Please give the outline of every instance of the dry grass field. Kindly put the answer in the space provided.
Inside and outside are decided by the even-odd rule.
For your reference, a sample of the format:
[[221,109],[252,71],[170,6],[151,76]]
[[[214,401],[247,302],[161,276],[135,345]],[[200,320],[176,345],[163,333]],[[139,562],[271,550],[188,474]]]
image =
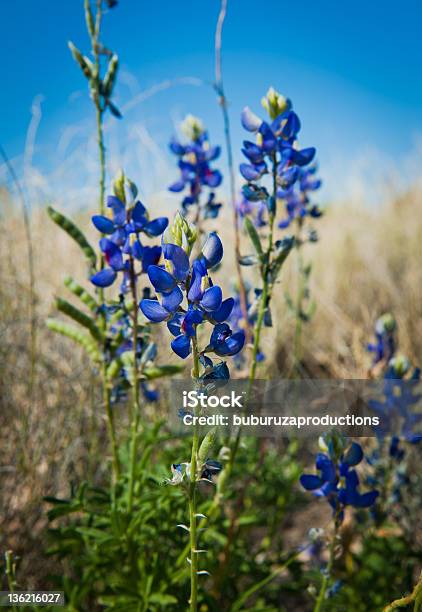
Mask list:
[[[0,289],[0,472],[2,511],[0,515],[0,545],[2,550],[13,549],[21,558],[20,570],[28,589],[52,568],[40,561],[39,550],[45,547],[44,531],[46,523],[42,497],[46,495],[64,495],[69,489],[69,484],[89,476],[92,481],[101,481],[106,466],[107,442],[95,378],[82,354],[69,342],[48,331],[43,322],[54,311],[53,296],[66,292],[61,283],[68,273],[81,281],[87,274],[77,247],[51,223],[42,205],[37,206],[30,217],[34,245],[36,337],[33,378],[31,372],[30,296],[28,287],[27,246],[20,208],[5,189],[1,192]],[[383,206],[374,209],[349,203],[341,206],[334,203],[326,207],[326,215],[318,224],[320,241],[307,247],[304,257],[313,256],[312,294],[318,305],[314,319],[305,327],[303,361],[308,377],[366,378],[370,360],[365,346],[372,334],[374,321],[384,310],[393,312],[398,322],[400,347],[416,364],[422,362],[422,190],[416,188],[398,194]],[[295,263],[293,254],[285,269],[275,295],[274,318],[276,333],[264,334],[262,349],[270,357],[265,363],[272,373],[283,377],[292,341],[292,319],[285,304],[284,293],[286,288],[294,292]],[[228,260],[231,241],[231,214],[226,210],[219,225]],[[94,241],[95,235],[86,212],[75,217]],[[167,206],[156,201],[153,208],[171,214]],[[227,260],[222,285],[230,283]],[[168,353],[168,362],[176,360]]]

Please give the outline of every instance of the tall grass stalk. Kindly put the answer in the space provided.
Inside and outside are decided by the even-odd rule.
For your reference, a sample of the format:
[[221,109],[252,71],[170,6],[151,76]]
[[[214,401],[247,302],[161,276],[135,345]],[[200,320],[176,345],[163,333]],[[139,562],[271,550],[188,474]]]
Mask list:
[[26,242],[27,252],[27,261],[29,280],[29,310],[30,334],[29,353],[30,357],[29,394],[30,401],[32,402],[35,383],[37,356],[37,337],[36,314],[36,304],[37,300],[36,291],[34,259],[34,250],[29,206],[18,178],[4,148],[0,144],[0,154],[3,159],[12,180],[15,186],[21,205]]
[[236,187],[234,169],[233,152],[230,125],[230,120],[228,110],[228,102],[225,94],[222,69],[222,35],[223,27],[227,11],[227,0],[221,0],[221,5],[216,27],[215,38],[215,82],[214,87],[218,96],[218,101],[222,111],[229,172],[230,192],[231,208],[232,206],[234,229],[234,248],[236,272],[240,299],[240,303],[245,324],[245,330],[247,341],[250,340],[250,329],[248,315],[247,301],[245,284],[240,263],[240,242],[239,219],[238,210],[236,204]]
[[293,373],[299,376],[301,372],[302,346],[303,314],[303,301],[305,297],[306,284],[305,267],[303,257],[302,233],[303,219],[298,217],[297,222],[297,229],[295,242],[297,270],[296,276],[297,280],[295,307],[295,322],[293,348]]
[[[267,247],[260,269],[260,274],[262,281],[262,291],[259,304],[258,314],[253,331],[253,345],[246,396],[246,406],[249,403],[253,386],[256,376],[258,361],[258,355],[263,324],[268,302],[271,296],[272,286],[270,279],[270,273],[271,255],[273,250],[275,213],[272,209],[269,213],[269,231]],[[240,442],[242,430],[239,427],[232,450],[228,466],[228,472],[230,475],[236,456]],[[274,201],[276,201],[277,195],[277,159],[274,152],[272,171],[272,190]]]
[[[97,0],[96,10],[95,25],[93,32],[89,32],[91,41],[92,51],[94,59],[95,71],[92,81],[92,97],[96,110],[96,118],[97,140],[99,156],[100,175],[99,176],[99,208],[100,214],[104,214],[105,176],[105,152],[103,122],[103,115],[105,109],[101,103],[100,90],[101,85],[100,66],[100,37],[102,18],[102,0]],[[85,0],[85,10],[87,14],[90,9],[90,0]]]
[[[103,116],[105,111],[105,106],[102,102],[101,95],[101,89],[102,83],[101,76],[100,53],[101,44],[100,39],[103,12],[102,7],[102,0],[97,0],[96,5],[95,22],[93,22],[90,0],[84,0],[85,15],[88,33],[90,37],[91,49],[94,60],[94,70],[89,82],[90,86],[91,98],[95,107],[99,168],[99,182],[98,205],[99,214],[104,215],[105,211],[105,191],[106,157],[104,138]],[[102,374],[103,399],[106,413],[107,425],[112,451],[113,479],[115,485],[120,476],[120,463],[113,415],[111,405],[110,389],[107,379],[107,371],[106,364],[103,365]],[[104,292],[102,288],[98,290],[100,302],[104,303]],[[106,326],[105,312],[101,316],[101,325],[105,330]],[[104,267],[104,258],[100,252],[100,267]],[[104,355],[107,346],[103,346]]]

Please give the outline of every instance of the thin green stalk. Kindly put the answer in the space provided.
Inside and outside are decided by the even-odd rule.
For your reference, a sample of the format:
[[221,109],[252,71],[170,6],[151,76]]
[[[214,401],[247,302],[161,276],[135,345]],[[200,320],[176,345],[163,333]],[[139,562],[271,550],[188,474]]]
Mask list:
[[133,349],[133,378],[132,397],[133,401],[131,431],[130,456],[129,488],[128,499],[128,512],[131,513],[133,508],[133,501],[134,487],[136,464],[138,433],[140,415],[139,404],[139,380],[137,360],[138,319],[137,292],[135,270],[133,257],[130,257],[130,279],[133,304],[133,335],[132,339]]
[[103,399],[106,416],[107,428],[111,444],[112,456],[112,462],[113,480],[114,488],[120,476],[120,464],[118,452],[118,446],[115,431],[113,414],[111,404],[111,396],[109,384],[107,382],[106,363],[104,362],[102,374],[103,386]]
[[[13,560],[13,551],[9,550],[5,552],[5,569],[8,588],[10,593],[14,593],[16,587],[15,568]],[[17,607],[13,605],[11,609],[13,612],[17,612]]]
[[96,113],[97,135],[97,139],[99,154],[100,171],[99,186],[99,206],[100,214],[104,214],[105,177],[105,150],[103,130],[103,113],[98,100],[98,106],[96,103]]
[[[197,473],[197,459],[199,444],[199,433],[197,424],[195,424],[193,434],[190,470],[190,480],[188,492],[189,498],[190,560],[190,575],[191,587],[189,604],[191,612],[197,612],[198,588],[198,573],[197,518],[197,485],[196,481]],[[195,381],[199,379],[199,354],[196,333],[192,339],[193,355],[193,362],[192,377]]]
[[[101,104],[100,89],[101,82],[100,69],[100,36],[102,17],[102,0],[97,0],[95,23],[94,31],[90,35],[92,51],[94,59],[95,73],[92,82],[92,97],[96,110],[96,119],[97,139],[99,155],[100,174],[99,179],[99,208],[100,214],[104,215],[105,207],[104,208],[105,185],[105,151],[103,127],[103,117],[104,109]],[[86,4],[89,4],[89,0],[85,0]]]
[[[257,320],[253,332],[254,336],[252,356],[248,380],[248,386],[246,396],[246,405],[249,403],[250,397],[255,379],[258,361],[257,360],[263,324],[268,300],[271,296],[271,288],[269,276],[269,270],[271,262],[271,255],[273,248],[275,215],[270,211],[269,218],[269,233],[267,249],[264,261],[261,266],[262,290]],[[239,446],[241,435],[241,429],[239,428],[231,454],[229,464],[229,471],[231,471]],[[277,193],[277,159],[275,153],[273,159],[272,177],[273,181],[273,197],[276,201]]]
[[335,517],[334,524],[334,529],[332,539],[330,543],[329,550],[329,558],[326,570],[323,575],[323,577],[320,589],[315,605],[313,612],[320,612],[323,608],[324,600],[331,576],[331,573],[333,568],[335,553],[335,547],[336,547],[339,525],[338,512]]
[[251,333],[248,313],[246,291],[242,270],[240,263],[240,244],[239,221],[238,210],[236,204],[236,189],[231,135],[227,99],[225,95],[224,88],[222,70],[222,32],[227,10],[227,0],[221,0],[221,5],[216,28],[215,39],[215,89],[218,95],[219,104],[221,108],[223,117],[224,131],[228,161],[231,205],[233,214],[235,263],[239,289],[240,304],[245,324],[246,338],[249,342]]
[[[96,119],[97,139],[99,159],[99,210],[100,214],[104,215],[105,211],[104,201],[105,197],[105,151],[103,125],[103,116],[104,110],[101,105],[100,90],[100,36],[102,17],[102,4],[101,0],[97,0],[94,34],[90,34],[92,51],[94,59],[95,71],[95,77],[93,81],[93,88],[92,97],[96,110]],[[110,392],[106,375],[106,371],[104,367],[102,381],[104,401],[106,411],[108,431],[112,448],[113,464],[113,474],[114,488],[120,476],[120,466],[114,422],[110,401]],[[102,304],[104,300],[104,290],[99,288],[99,299]],[[100,252],[100,264],[101,270],[104,266],[104,257]],[[106,321],[104,313],[102,316],[102,326],[105,331],[106,325]],[[106,348],[104,344],[103,351],[105,352]],[[85,0],[88,4],[90,0]]]

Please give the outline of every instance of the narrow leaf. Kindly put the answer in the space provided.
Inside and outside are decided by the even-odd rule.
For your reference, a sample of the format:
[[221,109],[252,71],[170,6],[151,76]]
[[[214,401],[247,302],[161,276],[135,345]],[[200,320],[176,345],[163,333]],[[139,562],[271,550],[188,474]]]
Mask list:
[[69,236],[73,238],[80,247],[91,264],[94,267],[96,263],[96,253],[80,229],[69,219],[67,217],[50,206],[48,206],[47,209],[48,214],[53,221],[66,232]]
[[161,366],[154,366],[148,367],[143,370],[143,374],[148,380],[152,380],[158,378],[176,375],[184,370],[184,365],[163,365]]
[[49,329],[69,338],[83,347],[94,362],[101,362],[102,359],[101,354],[95,341],[89,336],[74,327],[55,319],[48,319],[46,324]]
[[66,277],[64,281],[65,286],[76,296],[80,298],[83,303],[93,312],[97,312],[99,306],[97,302],[93,296],[85,289],[80,285],[71,277]]
[[81,325],[87,328],[90,332],[93,337],[97,340],[101,340],[102,335],[99,329],[92,318],[83,312],[67,301],[61,298],[56,298],[56,305],[59,311],[65,314]]
[[204,464],[209,457],[211,451],[215,443],[216,434],[217,430],[215,426],[207,433],[202,442],[199,449],[198,454],[198,459],[199,465]]
[[94,75],[93,66],[89,59],[82,55],[78,48],[69,40],[68,45],[73,57],[80,67],[85,77],[90,80]]
[[257,231],[253,223],[249,217],[245,217],[245,228],[249,236],[257,254],[260,256],[263,254],[263,251],[260,239]]

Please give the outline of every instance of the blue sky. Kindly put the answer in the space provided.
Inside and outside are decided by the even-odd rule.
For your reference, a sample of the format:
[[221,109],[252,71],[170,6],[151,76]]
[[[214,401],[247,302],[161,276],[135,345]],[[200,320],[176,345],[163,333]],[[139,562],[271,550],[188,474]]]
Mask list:
[[[289,3],[277,0],[259,3],[254,0],[230,0],[224,35],[224,73],[236,148],[243,135],[237,117],[245,104],[260,112],[259,100],[270,84],[291,98],[302,120],[302,143],[318,147],[321,169],[332,194],[338,169],[367,156],[368,165],[378,164],[387,168],[410,155],[415,140],[422,132],[422,54],[420,43],[422,5],[419,0],[385,1],[356,0],[350,3],[329,0]],[[14,0],[0,5],[0,37],[2,48],[2,111],[0,117],[0,141],[17,164],[24,147],[32,99],[42,93],[42,119],[38,130],[33,163],[42,171],[52,169],[63,134],[73,125],[83,126],[72,146],[91,136],[94,126],[84,80],[69,53],[66,40],[72,39],[84,52],[88,47],[83,16],[83,0]],[[103,41],[118,53],[121,61],[120,83],[116,92],[116,100],[122,108],[139,92],[165,79],[192,76],[207,80],[213,79],[214,30],[219,7],[219,0],[194,0],[150,2],[139,0],[120,0],[119,5],[105,16]],[[142,124],[165,156],[167,140],[174,130],[174,122],[188,112],[201,116],[208,125],[213,141],[222,141],[220,113],[210,88],[180,85],[159,93],[128,111],[122,122],[121,134],[130,134],[131,127]]]

